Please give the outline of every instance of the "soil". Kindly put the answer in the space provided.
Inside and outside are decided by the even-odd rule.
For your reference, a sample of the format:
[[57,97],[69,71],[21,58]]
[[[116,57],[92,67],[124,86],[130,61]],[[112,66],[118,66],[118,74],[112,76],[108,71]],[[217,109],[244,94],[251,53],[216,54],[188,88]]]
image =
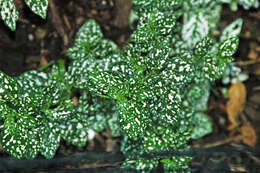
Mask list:
[[[15,1],[20,13],[16,31],[14,32],[7,28],[1,20],[0,25],[0,69],[9,75],[16,76],[28,70],[36,69],[42,65],[53,60],[62,59],[69,63],[69,60],[65,53],[68,48],[73,46],[74,37],[80,26],[86,21],[91,18],[95,19],[100,26],[106,38],[111,39],[121,47],[129,41],[129,37],[132,32],[128,24],[128,17],[132,6],[130,0],[94,0],[96,1],[76,0],[50,1],[47,18],[44,20],[30,11],[30,9],[24,4],[23,0],[17,0]],[[243,111],[239,114],[242,124],[249,124],[257,132],[256,136],[260,135],[260,118],[259,114],[260,110],[260,8],[256,9],[246,10],[239,8],[237,12],[230,11],[229,6],[224,6],[220,24],[220,30],[240,16],[244,21],[242,33],[240,37],[240,43],[239,48],[235,56],[237,64],[241,68],[243,73],[249,74],[249,79],[245,83],[247,94],[247,99]],[[241,144],[246,145],[240,140],[235,140],[236,135],[240,133],[241,125],[232,130],[228,129],[230,123],[225,108],[227,100],[220,93],[220,88],[228,88],[229,86],[223,85],[219,80],[215,85],[216,90],[212,92],[210,97],[208,114],[212,120],[214,128],[213,133],[198,140],[191,141],[190,144],[194,147],[213,147],[225,144]],[[67,156],[78,153],[91,152],[96,152],[100,153],[108,151],[116,153],[120,151],[120,138],[113,139],[106,136],[110,132],[106,131],[98,134],[94,140],[89,142],[87,146],[83,148],[79,148],[63,142],[57,153],[57,156]],[[249,155],[247,157],[237,156],[234,158],[223,158],[232,166],[235,162],[236,167],[232,170],[238,171],[255,169],[249,163],[260,166],[260,159]],[[260,149],[259,136],[253,149]],[[91,163],[78,166],[82,168],[91,167]],[[1,157],[8,157],[7,153],[1,152]],[[201,165],[209,163],[205,160],[200,162]],[[193,164],[197,165],[199,161],[194,160]],[[94,167],[100,164],[92,164]],[[70,166],[65,167],[70,169]]]

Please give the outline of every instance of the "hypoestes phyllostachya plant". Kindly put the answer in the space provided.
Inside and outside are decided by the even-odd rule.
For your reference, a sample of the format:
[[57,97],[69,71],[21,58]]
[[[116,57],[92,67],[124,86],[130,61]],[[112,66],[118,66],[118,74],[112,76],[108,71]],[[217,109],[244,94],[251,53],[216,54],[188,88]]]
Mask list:
[[[210,8],[192,15],[192,8],[198,10],[207,5],[220,5],[213,2],[204,2],[196,3],[192,1],[181,1],[175,0],[153,1],[137,0],[132,2],[136,5],[136,13],[139,17],[139,23],[136,30],[132,35],[130,41],[121,52],[111,51],[107,54],[101,53],[102,46],[108,47],[104,50],[113,50],[115,46],[112,42],[101,39],[102,35],[99,26],[92,20],[83,25],[77,34],[74,47],[68,50],[68,55],[75,60],[69,67],[69,72],[77,88],[87,88],[93,94],[101,97],[110,98],[116,101],[116,107],[119,113],[118,122],[124,136],[121,151],[126,154],[127,159],[121,167],[126,168],[135,168],[144,172],[148,172],[157,166],[159,162],[163,163],[166,172],[171,172],[175,169],[187,168],[187,163],[192,159],[188,157],[180,157],[145,159],[133,160],[133,156],[156,151],[175,149],[188,149],[186,143],[192,138],[198,138],[210,132],[213,129],[208,117],[201,112],[205,110],[209,94],[209,83],[221,77],[228,63],[232,61],[232,57],[238,46],[238,37],[242,23],[240,19],[225,29],[219,43],[214,39],[206,36],[216,29],[216,25],[211,22],[212,16],[205,16],[205,23],[198,18],[204,13],[208,14]],[[179,21],[181,17],[185,18],[183,26]],[[190,9],[189,13],[184,10]]]
[[68,75],[65,71],[65,67],[63,62],[59,60],[59,65],[52,65],[52,72],[29,71],[17,77],[12,78],[1,72],[0,75],[1,80],[0,97],[0,118],[1,142],[3,149],[9,153],[14,157],[19,158],[35,158],[39,152],[47,158],[51,158],[55,155],[56,151],[59,146],[61,138],[71,143],[80,147],[84,146],[88,139],[89,133],[93,133],[93,130],[100,131],[104,129],[108,120],[106,117],[107,113],[111,117],[109,121],[112,133],[115,136],[119,135],[118,128],[112,128],[116,126],[113,122],[117,115],[106,100],[101,98],[89,98],[86,90],[82,94],[76,107],[71,98],[76,88],[69,84]]
[[[19,158],[25,157],[34,158],[39,152],[48,158],[53,157],[59,145],[60,138],[79,146],[84,146],[92,130],[101,131],[108,126],[113,137],[122,135],[121,150],[127,157],[126,161],[122,164],[122,168],[134,168],[142,172],[149,172],[161,162],[165,172],[175,172],[179,169],[188,168],[187,164],[192,158],[187,156],[163,158],[157,157],[149,159],[140,158],[136,160],[136,156],[157,151],[184,150],[189,148],[187,142],[191,139],[196,139],[212,132],[212,125],[208,116],[203,113],[206,109],[210,90],[210,83],[221,78],[238,47],[238,38],[242,25],[242,20],[238,19],[225,28],[218,41],[211,36],[219,32],[217,27],[220,16],[222,1],[164,0],[133,0],[134,7],[133,11],[138,17],[138,26],[131,36],[128,44],[121,50],[111,41],[103,38],[102,30],[95,21],[91,19],[82,26],[76,35],[74,46],[66,51],[72,61],[67,72],[62,62],[52,66],[52,72],[29,71],[13,79],[1,72],[1,80],[0,97],[1,141],[3,148],[13,156]],[[72,103],[72,97],[78,93],[79,104]]]

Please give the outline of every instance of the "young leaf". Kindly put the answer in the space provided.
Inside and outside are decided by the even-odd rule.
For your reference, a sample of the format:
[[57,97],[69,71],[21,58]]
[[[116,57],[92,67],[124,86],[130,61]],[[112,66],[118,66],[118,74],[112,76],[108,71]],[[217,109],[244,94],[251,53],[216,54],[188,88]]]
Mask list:
[[25,2],[32,11],[36,14],[40,16],[44,19],[46,18],[47,9],[48,7],[48,0],[25,0]]
[[211,120],[210,119],[206,114],[200,112],[196,112],[193,118],[194,127],[195,126],[192,131],[191,138],[196,139],[198,139],[208,134],[212,133],[213,129]]
[[40,131],[40,129],[35,126],[37,120],[33,117],[31,115],[27,115],[23,113],[18,113],[13,110],[9,108],[9,110],[7,107],[6,111],[8,111],[8,112],[4,120],[4,129],[2,133],[1,134],[1,143],[3,147],[3,149],[12,155],[13,157],[18,158],[34,158],[37,154],[39,150],[40,139],[39,135]]
[[235,37],[239,36],[240,33],[242,28],[243,21],[240,17],[239,19],[237,19],[234,21],[224,29],[222,34],[220,38],[221,43],[222,42],[233,37]]
[[58,148],[60,144],[60,130],[58,124],[54,124],[51,122],[44,124],[40,129],[41,133],[42,141],[41,139],[40,151],[43,156],[49,159],[54,157]]
[[238,47],[239,41],[240,40],[236,37],[231,37],[233,38],[230,38],[226,40],[223,41],[220,46],[220,55],[223,57],[229,57],[233,56],[233,55],[236,51]]
[[193,47],[197,42],[208,35],[209,31],[209,24],[205,16],[202,12],[199,12],[195,14],[191,14],[188,18],[187,14],[185,14],[184,19],[184,23],[182,31],[182,37],[189,47]]
[[91,19],[81,26],[81,27],[77,33],[75,39],[75,43],[74,47],[68,49],[66,53],[70,58],[75,59],[83,58],[87,57],[88,54],[92,54],[91,53],[96,46],[101,40],[103,36],[103,35],[99,26],[95,21]]
[[13,31],[16,29],[16,22],[18,19],[18,14],[19,14],[15,6],[14,1],[15,0],[1,0],[0,3],[0,16],[6,25]]
[[0,100],[4,101],[5,102],[9,102],[13,104],[14,105],[18,104],[19,88],[20,90],[18,83],[13,79],[4,73],[0,71]]

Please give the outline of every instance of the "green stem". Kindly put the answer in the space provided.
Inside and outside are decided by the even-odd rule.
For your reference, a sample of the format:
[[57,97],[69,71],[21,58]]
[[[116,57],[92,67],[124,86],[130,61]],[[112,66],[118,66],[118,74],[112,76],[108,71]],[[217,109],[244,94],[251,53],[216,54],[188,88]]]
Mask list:
[[55,63],[55,61],[53,60],[51,61],[45,65],[38,68],[37,71],[41,72],[42,71],[43,71]]

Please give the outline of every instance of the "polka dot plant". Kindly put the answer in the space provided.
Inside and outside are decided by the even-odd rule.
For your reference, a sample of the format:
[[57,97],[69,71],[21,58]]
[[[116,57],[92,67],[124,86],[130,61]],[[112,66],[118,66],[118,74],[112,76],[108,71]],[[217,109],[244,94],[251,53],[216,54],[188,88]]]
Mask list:
[[[186,29],[190,22],[181,27],[180,18],[184,12],[187,5],[191,5],[193,1],[188,3],[177,0],[133,0],[136,12],[139,17],[139,24],[131,36],[130,41],[120,52],[111,41],[103,40],[101,30],[94,20],[87,21],[80,29],[76,36],[75,45],[66,52],[74,60],[69,69],[71,80],[77,88],[87,88],[91,94],[100,97],[113,99],[118,113],[117,123],[124,138],[121,143],[121,150],[127,157],[126,161],[122,164],[122,168],[134,168],[142,172],[148,172],[157,167],[159,163],[163,164],[165,172],[174,172],[174,169],[186,169],[191,157],[154,158],[148,159],[141,158],[136,160],[134,156],[146,153],[165,150],[177,149],[181,150],[188,149],[187,143],[191,138],[196,139],[211,132],[212,125],[208,116],[203,113],[207,108],[207,102],[209,95],[210,83],[221,77],[228,63],[233,60],[232,56],[238,47],[238,37],[239,32],[225,31],[226,38],[219,43],[213,38],[207,36],[212,29],[210,22],[200,24],[201,20],[194,20],[198,30],[207,29],[204,35],[199,35],[194,31],[192,37],[178,37],[179,32],[191,32]],[[106,47],[106,54],[96,50],[102,49]],[[174,47],[181,44],[182,46]]]
[[[210,89],[210,83],[221,78],[238,47],[238,38],[242,25],[242,20],[238,19],[226,28],[218,41],[210,35],[216,31],[221,7],[221,1],[167,0],[133,0],[134,10],[138,17],[138,24],[128,43],[120,50],[114,42],[104,39],[100,26],[92,19],[88,20],[78,31],[75,38],[74,46],[68,49],[66,53],[71,61],[66,71],[64,62],[60,61],[53,65],[50,72],[32,70],[17,77],[11,77],[0,71],[0,140],[4,150],[14,157],[19,158],[35,158],[39,153],[48,158],[53,158],[62,139],[80,147],[84,146],[94,131],[110,130],[113,137],[122,136],[121,150],[127,157],[121,168],[134,168],[141,172],[150,172],[161,163],[165,172],[187,172],[187,163],[193,158],[185,156],[164,158],[157,157],[151,158],[136,158],[137,155],[161,151],[182,150],[190,149],[187,143],[190,139],[197,139],[212,132],[212,125],[208,116],[202,112],[206,110]],[[29,4],[37,1],[28,1]],[[76,102],[72,101],[76,97]]]

